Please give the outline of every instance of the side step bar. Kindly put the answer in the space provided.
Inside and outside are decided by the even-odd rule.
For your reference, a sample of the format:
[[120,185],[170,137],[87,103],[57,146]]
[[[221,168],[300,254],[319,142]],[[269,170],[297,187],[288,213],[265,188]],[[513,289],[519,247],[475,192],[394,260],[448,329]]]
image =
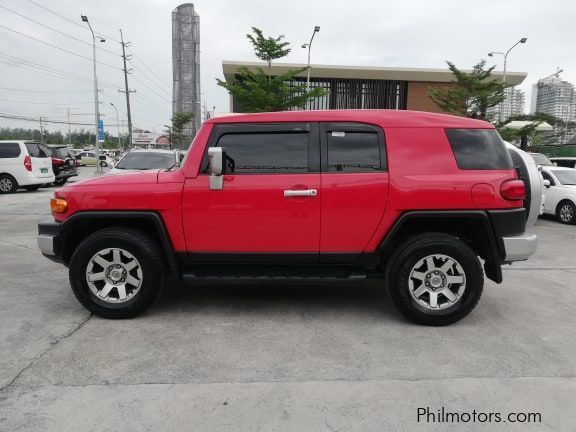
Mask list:
[[182,275],[183,282],[189,284],[215,284],[242,285],[299,284],[327,284],[344,283],[348,284],[355,283],[362,283],[367,279],[367,275],[362,273],[314,275],[268,274],[250,275],[210,274],[191,272],[184,272]]

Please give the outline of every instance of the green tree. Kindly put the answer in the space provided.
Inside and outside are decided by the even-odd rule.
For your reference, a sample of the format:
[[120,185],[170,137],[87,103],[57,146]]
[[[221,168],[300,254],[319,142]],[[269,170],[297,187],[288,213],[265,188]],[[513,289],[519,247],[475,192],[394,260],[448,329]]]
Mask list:
[[288,42],[282,42],[285,36],[281,35],[275,38],[273,37],[264,37],[263,32],[259,29],[255,27],[251,27],[254,35],[248,34],[245,36],[249,39],[253,46],[255,54],[258,58],[268,63],[268,77],[270,80],[271,74],[271,66],[272,60],[282,58],[288,55],[291,50]]
[[[536,130],[539,125],[545,122],[551,125],[557,130],[559,126],[563,126],[564,122],[556,117],[545,113],[537,113],[533,114],[523,114],[511,116],[504,122],[496,124],[496,127],[504,140],[511,142],[520,142],[520,148],[523,150],[527,150],[529,143],[535,144],[535,141],[541,140],[542,134],[552,134],[555,132],[540,132]],[[511,121],[530,121],[531,123],[519,129],[511,129],[506,127]]]
[[175,144],[179,146],[186,137],[186,136],[183,132],[185,127],[194,117],[194,113],[190,112],[176,112],[172,117],[171,121],[172,125],[168,132],[171,145],[172,146]]
[[240,67],[236,76],[230,83],[217,78],[218,85],[227,89],[246,112],[258,112],[281,111],[293,109],[304,109],[309,101],[315,98],[325,96],[325,89],[317,88],[309,91],[304,83],[298,83],[297,76],[308,69],[306,68],[291,70],[277,76],[272,76],[271,70],[272,60],[284,57],[290,52],[289,42],[282,42],[283,35],[276,37],[265,37],[259,29],[253,27],[254,36],[248,33],[247,37],[253,45],[255,54],[258,58],[268,63],[268,74],[264,72],[262,68],[257,68],[254,72],[245,67]]
[[454,86],[451,88],[429,88],[428,95],[443,111],[454,114],[467,117],[486,120],[486,114],[488,109],[501,103],[504,99],[504,94],[505,84],[499,80],[495,79],[491,76],[494,66],[486,69],[486,61],[482,60],[474,66],[472,72],[468,73],[460,70],[452,62],[447,62],[450,70],[456,79],[453,80]]

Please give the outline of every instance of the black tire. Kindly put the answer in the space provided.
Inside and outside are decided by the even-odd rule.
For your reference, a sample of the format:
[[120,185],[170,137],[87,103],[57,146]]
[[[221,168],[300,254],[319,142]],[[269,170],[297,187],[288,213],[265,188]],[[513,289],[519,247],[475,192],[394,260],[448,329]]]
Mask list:
[[576,224],[576,206],[573,201],[567,200],[562,200],[558,205],[556,209],[556,215],[559,222],[563,224],[572,225]]
[[0,194],[4,194],[13,193],[18,189],[18,184],[15,178],[9,174],[0,174]]
[[[462,319],[472,311],[478,302],[482,294],[484,281],[482,268],[476,255],[466,243],[452,236],[440,233],[427,233],[410,238],[402,244],[390,263],[390,295],[395,305],[406,318],[418,324],[432,326],[442,326],[454,323]],[[448,305],[447,298],[441,297],[447,305],[445,309],[432,310],[421,305],[412,296],[409,289],[410,275],[415,266],[423,259],[431,255],[445,255],[458,263],[463,271],[465,279],[465,286],[460,298],[452,305]],[[420,282],[413,280],[413,284]]]
[[61,186],[65,184],[67,182],[68,178],[66,177],[67,178],[62,178],[55,180],[53,184],[57,186]]
[[28,191],[35,191],[39,189],[42,185],[38,184],[39,185],[34,185],[24,186],[24,188]]
[[108,167],[108,163],[105,161],[100,161],[100,166],[103,167]]
[[[164,282],[164,264],[158,247],[152,239],[140,231],[119,227],[103,229],[95,232],[82,241],[73,253],[69,266],[69,278],[72,289],[79,302],[92,313],[104,318],[118,319],[131,318],[143,313],[159,296],[162,290]],[[139,261],[142,272],[142,281],[139,291],[130,299],[123,303],[111,303],[104,301],[91,291],[87,281],[86,274],[87,268],[92,257],[98,252],[108,248],[120,248],[132,254]]]

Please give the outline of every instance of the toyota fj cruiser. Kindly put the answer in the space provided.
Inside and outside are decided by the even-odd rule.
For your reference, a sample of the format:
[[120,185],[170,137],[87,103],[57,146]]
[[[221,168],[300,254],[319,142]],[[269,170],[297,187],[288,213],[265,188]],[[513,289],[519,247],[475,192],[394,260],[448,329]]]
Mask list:
[[506,146],[492,125],[478,120],[421,112],[378,110],[351,110],[343,111],[308,111],[250,114],[213,118],[203,124],[180,167],[89,179],[58,189],[50,203],[55,221],[39,224],[38,246],[44,255],[68,266],[72,290],[80,302],[93,313],[108,318],[128,318],[143,312],[157,298],[166,279],[192,283],[323,282],[334,283],[379,278],[400,311],[412,321],[427,325],[444,325],[456,322],[472,311],[482,294],[484,274],[496,283],[502,282],[501,264],[526,259],[536,251],[537,236],[528,232],[538,215],[542,191],[538,168],[526,153]]

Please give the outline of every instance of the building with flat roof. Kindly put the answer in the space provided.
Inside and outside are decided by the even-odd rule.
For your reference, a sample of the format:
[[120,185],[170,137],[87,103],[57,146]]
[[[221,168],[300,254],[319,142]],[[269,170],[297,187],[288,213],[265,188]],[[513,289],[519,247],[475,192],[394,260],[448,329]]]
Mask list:
[[[326,90],[326,96],[312,101],[308,107],[313,110],[336,109],[392,109],[443,112],[428,96],[429,87],[451,87],[454,77],[449,69],[435,69],[357,66],[321,65],[311,65],[310,76],[310,88],[321,87]],[[258,62],[223,61],[223,72],[226,81],[231,82],[237,74],[240,67],[244,66],[253,71],[258,68],[267,69],[267,64]],[[306,64],[273,63],[271,71],[274,76],[282,74],[290,70],[305,68]],[[521,72],[507,72],[506,77],[507,84],[515,85],[522,83],[528,74]],[[243,112],[242,107],[230,95],[230,112]],[[297,77],[298,82],[306,83],[306,70]],[[502,79],[501,73],[493,72],[494,79]]]
[[500,104],[487,110],[488,118],[499,121],[505,121],[510,117],[516,115],[524,114],[525,104],[525,94],[522,90],[515,87],[509,87],[505,89],[505,100]]
[[573,84],[562,80],[557,76],[553,76],[539,80],[534,89],[533,98],[535,102],[534,112],[543,113],[552,115],[566,122],[571,122],[576,121],[576,91]]

